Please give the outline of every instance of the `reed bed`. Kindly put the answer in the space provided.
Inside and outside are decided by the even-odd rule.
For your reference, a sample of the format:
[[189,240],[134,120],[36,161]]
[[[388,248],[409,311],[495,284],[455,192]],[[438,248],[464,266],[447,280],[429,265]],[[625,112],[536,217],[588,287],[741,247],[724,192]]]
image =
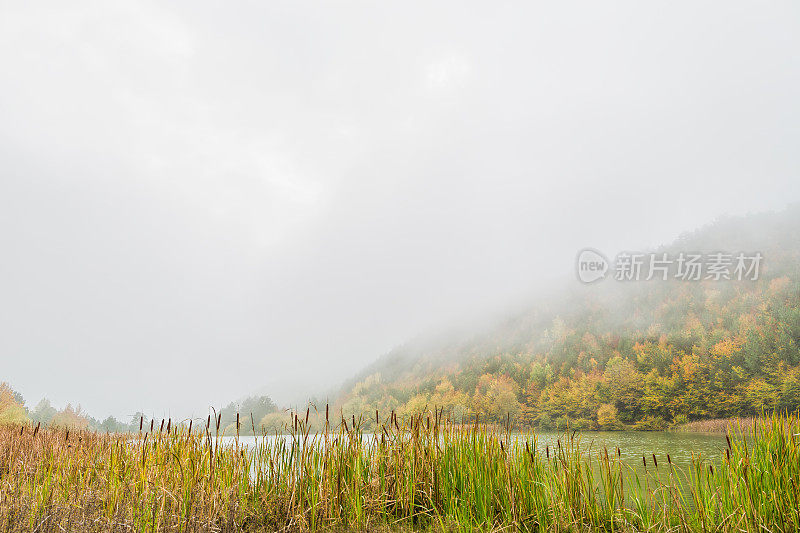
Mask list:
[[748,418],[724,418],[693,421],[678,426],[671,429],[671,431],[684,432],[715,434],[719,434],[724,435],[736,430],[739,426],[750,426],[760,421],[769,420],[768,418],[746,417]]
[[509,428],[455,425],[438,411],[401,421],[393,412],[384,419],[375,414],[381,432],[365,434],[359,419],[339,420],[334,424],[325,416],[324,430],[313,435],[306,416],[293,414],[287,435],[259,439],[255,446],[245,447],[236,439],[222,439],[211,416],[203,428],[176,427],[169,421],[126,436],[25,427],[0,428],[0,531],[264,531],[349,530],[544,531],[654,531],[787,532],[800,530],[800,459],[797,440],[800,427],[797,416],[775,414],[762,423],[738,427],[729,434],[727,450],[718,458],[695,458],[687,468],[678,468],[669,457],[643,457],[640,469],[621,459],[621,450],[583,450],[579,433],[565,433],[555,447],[540,448],[535,434],[513,434]]

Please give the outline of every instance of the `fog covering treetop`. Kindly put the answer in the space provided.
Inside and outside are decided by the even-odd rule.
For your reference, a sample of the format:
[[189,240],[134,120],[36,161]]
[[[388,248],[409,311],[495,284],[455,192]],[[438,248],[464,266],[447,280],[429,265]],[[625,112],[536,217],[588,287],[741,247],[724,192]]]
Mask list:
[[376,409],[409,414],[425,409],[442,408],[461,418],[479,413],[484,420],[499,422],[509,416],[519,425],[606,429],[624,428],[657,429],[693,420],[751,415],[775,409],[796,410],[800,406],[800,205],[781,212],[723,219],[680,238],[655,252],[761,252],[764,257],[758,281],[657,281],[619,282],[607,279],[598,284],[563,290],[539,301],[526,312],[472,337],[413,343],[390,352],[344,387],[338,404],[345,413],[363,413],[368,421]]

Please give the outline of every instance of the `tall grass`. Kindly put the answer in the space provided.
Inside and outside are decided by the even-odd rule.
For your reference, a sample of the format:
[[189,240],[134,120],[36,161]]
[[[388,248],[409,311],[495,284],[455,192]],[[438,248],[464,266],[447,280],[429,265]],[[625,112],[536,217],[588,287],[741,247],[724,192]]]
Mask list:
[[723,435],[735,430],[739,426],[744,425],[749,426],[760,421],[764,421],[764,418],[749,417],[747,418],[727,418],[700,420],[685,423],[671,429],[672,431],[681,432],[703,433],[712,434],[721,434]]
[[638,469],[621,460],[619,449],[585,453],[578,433],[566,433],[555,446],[542,449],[535,434],[513,435],[508,428],[455,425],[437,412],[399,421],[393,413],[382,420],[377,413],[380,433],[364,435],[359,419],[326,421],[323,432],[311,434],[307,416],[293,415],[288,435],[259,441],[247,449],[236,439],[220,439],[216,421],[209,417],[204,428],[178,427],[169,422],[127,436],[22,427],[0,429],[0,529],[8,531],[107,531],[360,530],[403,528],[461,531],[488,530],[557,531],[800,531],[800,458],[797,441],[800,425],[796,415],[774,415],[764,423],[740,427],[729,434],[729,446],[720,458],[695,458],[687,468],[678,468],[669,457],[644,457]]

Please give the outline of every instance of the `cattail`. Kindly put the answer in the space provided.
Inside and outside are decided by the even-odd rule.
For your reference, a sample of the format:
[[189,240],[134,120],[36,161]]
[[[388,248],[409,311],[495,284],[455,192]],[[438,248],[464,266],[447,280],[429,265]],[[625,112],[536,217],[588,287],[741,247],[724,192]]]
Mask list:
[[22,436],[24,432],[25,426],[21,426],[20,431],[20,436]]
[[170,434],[171,428],[171,417],[168,421],[167,426],[167,433]]
[[326,423],[327,425],[329,422],[329,404],[326,403],[326,409],[325,413]]
[[356,425],[355,415],[353,413],[352,418],[352,424],[355,431]]
[[159,431],[159,433],[163,432],[165,419],[162,419]]
[[549,451],[549,445],[547,445],[546,448],[546,457],[548,460],[550,456]]
[[237,411],[236,418],[236,423],[237,437],[238,435],[238,434],[240,426],[240,415]]
[[621,451],[619,447],[617,447],[616,450],[618,458],[621,458]]
[[206,430],[207,432],[210,428],[210,424],[211,418],[210,413],[207,418]]
[[221,411],[217,417],[216,426],[217,431],[220,429],[221,425],[221,420],[222,414]]
[[726,438],[728,449],[732,448],[731,447],[731,442],[729,437],[726,433]]
[[38,422],[33,434],[33,437],[37,437],[36,436],[40,428],[40,426],[41,422]]
[[645,456],[642,456],[643,465],[646,470],[646,460]]
[[714,472],[713,465],[709,465],[709,469],[710,475],[712,475],[713,477]]
[[658,466],[657,461],[655,454],[652,454],[652,458],[654,463],[655,468],[659,467]]
[[377,408],[375,412],[376,428],[379,423],[379,414]]
[[310,412],[310,407],[307,407],[307,410],[305,418],[305,424],[308,425],[308,423]]
[[143,428],[143,415],[141,415],[140,418],[139,432],[141,433],[141,432]]
[[68,442],[69,440],[69,429],[67,429],[65,435],[65,442]]
[[727,461],[730,465],[730,448],[727,448],[726,451]]
[[150,429],[150,433],[152,433],[154,429],[154,419],[151,419]]
[[192,430],[192,426],[193,420],[190,419],[190,422],[188,430],[188,435],[191,435]]
[[667,454],[667,456],[668,464],[672,465],[671,458],[669,454]]

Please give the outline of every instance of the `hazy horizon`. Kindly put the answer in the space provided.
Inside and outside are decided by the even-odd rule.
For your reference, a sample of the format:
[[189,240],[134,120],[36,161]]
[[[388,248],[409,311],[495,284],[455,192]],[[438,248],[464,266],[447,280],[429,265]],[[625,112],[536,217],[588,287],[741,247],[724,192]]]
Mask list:
[[388,4],[219,6],[212,3],[62,4],[53,2],[0,7],[0,226],[0,349],[4,379],[23,395],[29,408],[45,396],[58,406],[79,403],[94,417],[195,412],[259,392],[284,401],[330,389],[399,344],[428,332],[508,312],[547,288],[574,278],[575,254],[586,246],[608,251],[654,248],[724,216],[780,210],[800,199],[800,110],[799,7],[794,3],[772,4],[612,4]]

